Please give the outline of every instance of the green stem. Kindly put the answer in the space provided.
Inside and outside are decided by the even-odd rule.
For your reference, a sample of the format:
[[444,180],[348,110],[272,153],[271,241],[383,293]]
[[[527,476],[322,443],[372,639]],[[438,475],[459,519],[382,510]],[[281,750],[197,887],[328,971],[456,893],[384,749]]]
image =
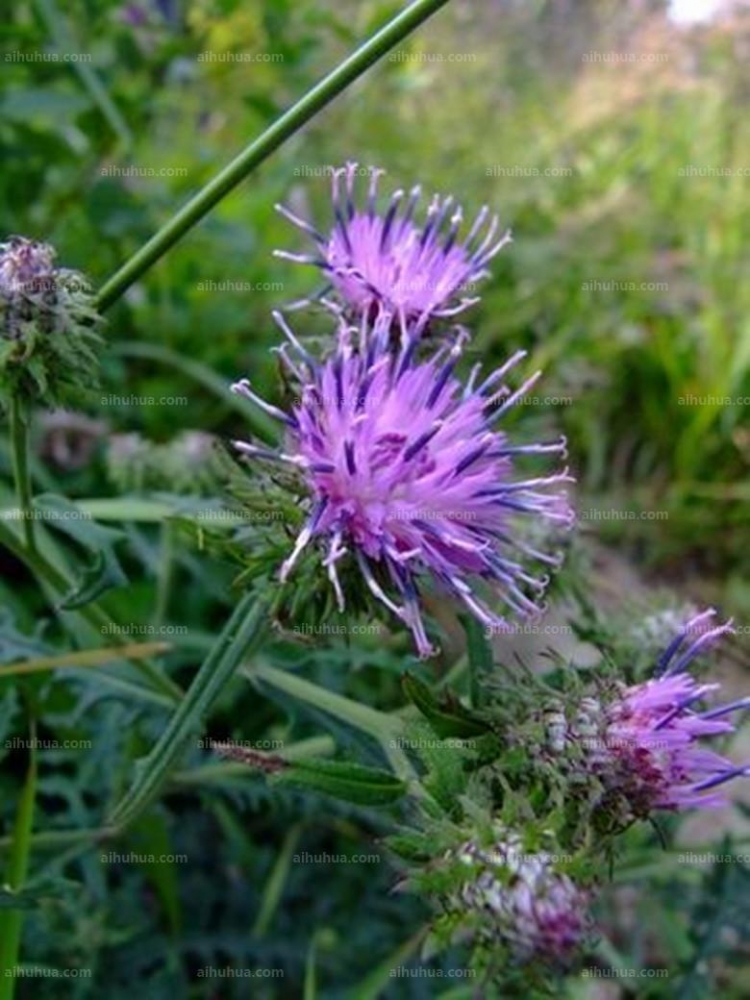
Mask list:
[[167,520],[162,524],[161,533],[160,557],[157,580],[156,608],[154,614],[154,624],[158,629],[164,624],[168,616],[170,600],[175,572],[175,528],[171,521]]
[[[70,592],[72,582],[36,548],[32,549],[25,546],[0,518],[0,543],[22,561],[41,583],[45,583],[55,594],[61,597]],[[171,679],[160,671],[156,665],[147,660],[134,658],[129,661],[146,676],[155,689],[167,695],[173,704],[181,697],[182,691]],[[105,634],[119,635],[119,631],[108,615],[95,601],[73,612],[68,613],[82,618],[98,635]],[[127,646],[127,636],[122,636],[117,642]]]
[[134,820],[150,803],[159,792],[174,765],[183,754],[188,743],[200,733],[202,721],[244,657],[252,653],[264,636],[268,622],[267,605],[253,592],[248,592],[239,602],[216,643],[204,661],[177,709],[148,756],[138,764],[134,781],[130,789],[114,809],[108,821],[109,828],[120,830]]
[[267,933],[279,906],[285,885],[287,881],[295,850],[304,829],[304,822],[296,822],[287,832],[262,894],[258,915],[251,931],[252,937],[262,937]]
[[412,791],[419,792],[415,771],[397,740],[403,729],[399,719],[359,703],[321,687],[294,674],[263,664],[244,667],[243,672],[248,678],[267,683],[276,689],[329,714],[375,739],[380,745],[398,777],[414,784]]
[[100,313],[113,304],[126,290],[219,202],[279,147],[371,66],[445,4],[449,0],[415,0],[408,7],[390,21],[298,101],[207,184],[104,284],[97,298],[96,308]]
[[10,436],[15,486],[23,524],[23,530],[27,548],[31,551],[35,550],[32,492],[28,460],[29,439],[28,430],[28,416],[19,397],[15,394],[10,401],[9,416]]
[[[20,891],[26,881],[31,844],[37,780],[36,756],[33,742],[37,728],[32,724],[30,731],[32,745],[29,754],[29,765],[25,784],[19,801],[6,880],[8,887],[13,891]],[[16,977],[15,972],[18,962],[23,926],[24,910],[19,908],[0,911],[0,1000],[12,1000],[15,990]]]
[[[33,834],[31,840],[31,848],[35,851],[57,851],[62,848],[67,848],[78,845],[83,845],[83,849],[87,849],[88,845],[106,841],[113,836],[113,832],[106,828],[84,828],[69,830],[51,830],[41,831]],[[13,846],[13,837],[0,837],[0,855]]]
[[243,673],[250,679],[265,682],[277,690],[289,695],[329,714],[379,741],[385,737],[394,736],[400,729],[398,722],[386,714],[331,691],[290,672],[259,663],[243,668]]
[[[171,783],[177,785],[199,786],[217,784],[234,777],[247,778],[248,770],[247,764],[233,761],[224,761],[210,764],[204,764],[190,770],[172,774]],[[332,736],[322,735],[301,740],[283,748],[278,754],[286,761],[291,762],[332,755],[337,748]]]

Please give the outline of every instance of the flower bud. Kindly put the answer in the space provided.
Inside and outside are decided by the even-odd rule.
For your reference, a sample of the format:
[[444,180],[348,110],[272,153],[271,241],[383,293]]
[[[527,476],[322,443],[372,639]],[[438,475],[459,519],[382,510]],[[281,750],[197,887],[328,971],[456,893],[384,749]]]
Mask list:
[[79,402],[81,390],[96,385],[98,368],[97,350],[101,342],[95,331],[100,319],[93,306],[93,297],[87,280],[77,272],[54,267],[55,252],[49,245],[14,236],[0,245],[0,401],[6,404],[12,396],[21,396],[26,403],[34,400],[48,406],[69,400]]

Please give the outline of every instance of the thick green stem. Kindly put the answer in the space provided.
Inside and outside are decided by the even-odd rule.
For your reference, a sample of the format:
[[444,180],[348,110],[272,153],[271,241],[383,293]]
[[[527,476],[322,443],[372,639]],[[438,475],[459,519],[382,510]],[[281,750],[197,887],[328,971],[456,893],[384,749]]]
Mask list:
[[97,310],[102,312],[115,302],[126,290],[219,202],[278,148],[372,65],[445,4],[449,0],[416,0],[395,17],[307,93],[206,185],[151,238],[101,289],[97,299]]
[[[20,891],[26,881],[32,836],[37,777],[36,756],[34,746],[36,728],[32,725],[30,732],[32,736],[27,776],[18,806],[9,863],[5,881],[11,891]],[[0,909],[0,1000],[12,1000],[15,991],[16,975],[23,928],[24,910],[20,908]]]
[[29,437],[28,415],[18,395],[12,397],[9,410],[10,437],[15,486],[21,515],[23,522],[23,530],[27,548],[34,552],[35,546],[32,493],[28,459]]
[[267,605],[253,592],[249,592],[241,599],[219,638],[201,666],[179,706],[148,756],[137,764],[134,782],[130,789],[114,809],[108,821],[109,828],[120,830],[132,822],[150,803],[159,792],[174,766],[184,753],[191,738],[196,738],[200,732],[203,719],[242,660],[258,646],[268,627]]

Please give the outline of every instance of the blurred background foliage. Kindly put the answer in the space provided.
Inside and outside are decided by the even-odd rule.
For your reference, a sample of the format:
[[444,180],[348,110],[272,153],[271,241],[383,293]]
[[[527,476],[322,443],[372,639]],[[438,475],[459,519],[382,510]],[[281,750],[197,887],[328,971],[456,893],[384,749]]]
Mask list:
[[[750,393],[750,287],[746,278],[748,125],[748,11],[714,25],[677,29],[657,3],[569,2],[518,4],[493,0],[479,5],[457,1],[331,107],[227,200],[128,295],[111,317],[110,341],[159,344],[199,361],[225,379],[248,373],[273,388],[271,308],[308,293],[318,276],[272,259],[272,248],[299,246],[298,235],[272,210],[275,200],[290,200],[325,226],[329,213],[325,168],[351,158],[385,167],[391,189],[421,181],[427,190],[454,191],[470,212],[488,202],[514,231],[515,242],[496,263],[481,306],[479,346],[489,362],[523,345],[548,372],[539,393],[562,401],[554,418],[569,435],[582,493],[602,502],[668,514],[605,527],[662,572],[724,579],[732,596],[747,596],[739,581],[750,559],[736,532],[748,530],[750,428],[742,399]],[[47,238],[59,248],[61,259],[102,281],[151,234],[170,213],[355,43],[398,7],[391,2],[198,2],[119,5],[93,0],[60,10],[49,0],[17,5],[5,34],[0,136],[3,162],[2,229]],[[189,408],[109,409],[112,426],[162,438],[184,428],[225,429],[227,413],[188,379]],[[174,373],[162,365],[109,358],[109,383],[146,395],[174,394]],[[16,54],[61,47],[93,54],[92,64],[20,61]],[[637,53],[638,61],[604,61],[611,54]],[[116,176],[131,167],[141,176]]]
[[[561,429],[569,436],[584,535],[602,541],[639,572],[617,579],[673,585],[696,601],[711,600],[750,623],[750,421],[750,284],[747,279],[750,13],[745,7],[705,25],[677,28],[657,0],[455,0],[402,48],[377,66],[230,196],[109,312],[103,391],[81,400],[75,427],[48,416],[37,421],[36,487],[81,498],[116,496],[123,487],[112,450],[134,431],[161,445],[194,430],[234,437],[244,424],[211,383],[250,375],[268,398],[279,393],[270,310],[306,295],[321,282],[317,273],[273,258],[273,248],[300,249],[300,236],[272,208],[283,200],[324,228],[330,216],[327,168],[349,159],[386,168],[385,184],[454,193],[470,215],[487,202],[514,231],[514,242],[496,261],[473,320],[476,350],[490,365],[523,346],[547,373],[537,390],[540,400],[514,416],[524,435]],[[147,0],[137,2],[17,0],[1,27],[0,230],[54,243],[62,265],[83,269],[98,286],[200,186],[400,4],[381,0]],[[420,929],[421,906],[387,894],[392,878],[386,867],[347,866],[328,893],[314,867],[283,868],[284,844],[342,850],[379,835],[379,818],[304,795],[273,792],[224,770],[209,789],[189,776],[132,836],[132,844],[165,844],[201,861],[186,869],[121,867],[105,878],[95,852],[74,861],[86,890],[65,891],[66,857],[50,862],[57,894],[29,919],[29,952],[42,960],[99,969],[109,997],[129,996],[140,981],[152,997],[248,997],[247,984],[189,982],[188,971],[216,959],[288,968],[284,987],[253,984],[252,996],[301,997],[305,967],[316,966],[327,997],[381,996],[365,978]],[[125,764],[147,747],[164,719],[116,701],[93,680],[39,683],[37,694],[57,733],[98,732],[85,775],[55,750],[41,787],[52,830],[97,824],[102,803],[129,780]],[[225,611],[233,570],[188,548],[177,556],[180,603],[170,611],[192,628],[173,656],[174,671],[187,677]],[[395,678],[405,660],[373,643],[356,652],[337,647],[292,656],[326,685],[388,705],[401,701]],[[318,732],[310,718],[292,719],[237,683],[223,700],[214,728],[219,735],[306,737]],[[109,596],[120,617],[147,619],[163,588],[158,539],[143,526],[126,527],[131,588]],[[28,639],[44,604],[15,563],[3,556],[2,605],[26,630],[4,629],[3,660],[50,652],[54,632]],[[646,927],[636,945],[640,962],[667,955],[684,966],[705,944],[705,898],[693,879],[687,908],[665,944]],[[636,905],[660,916],[676,890],[667,869]],[[434,982],[414,980],[390,984],[389,997],[435,996]],[[23,754],[2,778],[2,800],[14,802],[22,773]],[[3,733],[19,722],[19,707],[4,687]],[[635,519],[597,519],[593,510],[636,511]],[[90,62],[38,58],[55,52],[92,54]],[[608,555],[595,587],[615,589]],[[70,997],[104,996],[82,981],[70,986]],[[34,981],[33,996],[56,997],[55,983]],[[638,54],[635,61],[601,58],[601,53]],[[355,654],[364,668],[342,680]],[[185,397],[185,404],[159,405],[161,397]]]

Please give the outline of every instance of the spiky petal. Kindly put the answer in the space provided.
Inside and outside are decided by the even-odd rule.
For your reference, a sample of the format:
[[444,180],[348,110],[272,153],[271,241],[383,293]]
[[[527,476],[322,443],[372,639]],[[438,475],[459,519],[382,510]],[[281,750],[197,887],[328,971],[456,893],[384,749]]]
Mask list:
[[[525,564],[529,555],[548,566],[556,564],[555,558],[529,549],[518,537],[513,524],[518,514],[569,527],[573,516],[561,487],[570,479],[566,469],[544,478],[520,479],[513,472],[518,452],[534,454],[539,446],[513,446],[495,425],[506,411],[506,405],[493,406],[499,396],[510,402],[536,381],[536,374],[514,393],[490,379],[479,388],[467,392],[452,372],[461,352],[461,336],[452,347],[445,345],[425,361],[413,362],[413,340],[406,339],[400,353],[384,349],[386,319],[382,317],[374,328],[341,328],[335,353],[319,365],[312,361],[282,320],[306,373],[299,404],[287,415],[265,404],[266,411],[279,417],[288,428],[285,450],[275,457],[300,468],[312,503],[312,513],[281,573],[286,578],[305,547],[316,540],[325,547],[325,567],[341,604],[345,596],[338,586],[336,564],[347,553],[360,565],[368,589],[409,627],[423,656],[432,652],[421,617],[420,590],[424,581],[432,579],[457,598],[486,626],[502,628],[507,621],[478,595],[477,584],[483,579],[492,603],[515,616],[530,617],[539,614],[538,601],[548,579],[531,575]],[[250,443],[236,442],[238,448],[255,458],[269,457]],[[562,440],[543,446],[545,450],[563,455],[566,443]],[[233,387],[258,402],[245,379]]]
[[466,292],[489,273],[486,266],[510,239],[509,231],[498,236],[498,220],[484,207],[463,240],[459,239],[463,210],[449,197],[433,196],[422,226],[413,220],[422,193],[416,186],[407,198],[401,190],[394,192],[384,213],[377,210],[378,183],[382,170],[371,169],[365,208],[357,206],[355,198],[356,176],[362,171],[354,162],[333,171],[333,202],[335,223],[330,233],[322,234],[280,205],[278,210],[313,239],[318,252],[309,256],[277,251],[277,256],[321,267],[348,308],[364,314],[373,310],[423,326],[433,317],[454,316],[478,300]]
[[688,620],[660,659],[657,676],[643,683],[628,687],[607,711],[606,744],[626,792],[641,813],[653,808],[676,810],[690,808],[707,808],[725,805],[728,801],[717,789],[736,776],[750,773],[749,766],[737,767],[734,763],[702,745],[702,739],[732,732],[735,728],[726,716],[748,707],[748,699],[710,709],[700,709],[698,705],[706,695],[720,688],[719,684],[701,684],[685,672],[696,656],[732,629],[731,622],[717,626],[710,623],[716,612],[710,609]]

